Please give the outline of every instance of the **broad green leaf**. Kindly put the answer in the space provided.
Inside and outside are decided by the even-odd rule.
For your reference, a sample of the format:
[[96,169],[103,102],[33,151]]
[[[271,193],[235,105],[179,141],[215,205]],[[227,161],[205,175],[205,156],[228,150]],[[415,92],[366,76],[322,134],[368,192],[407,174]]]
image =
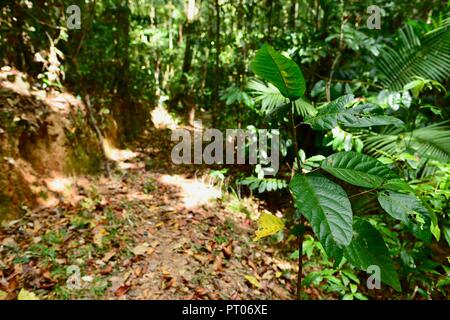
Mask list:
[[354,96],[351,94],[340,97],[329,103],[324,107],[318,111],[318,112],[315,116],[307,118],[305,122],[311,125],[312,128],[318,130],[328,129],[332,129],[338,125],[338,118],[341,113],[345,110],[345,106],[354,101]]
[[258,221],[258,229],[255,233],[255,237],[252,241],[256,241],[264,237],[266,237],[274,234],[278,232],[284,228],[284,224],[283,220],[279,218],[274,215],[266,213],[262,213]]
[[431,241],[431,233],[430,228],[431,222],[430,215],[427,209],[424,207],[419,199],[413,195],[399,193],[392,191],[378,192],[378,200],[382,208],[392,217],[401,221],[420,239],[426,242]]
[[353,239],[349,245],[344,250],[344,254],[347,260],[356,267],[366,272],[369,266],[374,265],[378,266],[380,270],[381,281],[398,291],[401,292],[401,287],[397,273],[395,269],[387,247],[386,246],[380,233],[368,222],[356,217],[353,226]]
[[342,256],[342,249],[350,243],[352,238],[352,211],[350,202],[344,190],[337,184],[322,176],[316,175],[305,175],[296,174],[290,184],[290,189],[293,195],[297,209],[301,211],[310,223],[314,232],[319,239],[328,255],[339,261]]
[[394,117],[381,114],[376,114],[373,112],[380,112],[381,108],[371,104],[364,104],[351,108],[346,108],[346,106],[354,102],[354,96],[351,94],[340,97],[329,103],[318,112],[315,116],[307,118],[305,122],[311,125],[312,128],[318,130],[332,129],[335,127],[340,125],[348,127],[366,127],[384,125],[395,125],[397,126],[403,124],[401,120]]
[[338,122],[343,125],[347,127],[366,127],[384,125],[393,125],[398,126],[403,124],[403,121],[397,118],[390,116],[382,114],[373,114],[378,110],[383,110],[379,107],[371,104],[363,104],[352,108],[346,109],[340,114],[338,116]]
[[6,300],[6,299],[8,295],[8,293],[4,291],[0,290],[0,300]]
[[390,116],[384,115],[380,115],[360,114],[352,112],[348,112],[343,114],[339,119],[339,123],[347,127],[361,128],[366,127],[385,125],[394,125],[398,126],[404,124],[404,122],[397,118]]
[[322,163],[322,169],[323,169],[336,177],[349,183],[358,186],[368,188],[380,188],[387,180],[398,179],[397,175],[385,165],[376,159],[366,155],[351,151],[336,153],[326,158]]
[[257,52],[255,57],[251,62],[250,66],[253,72],[265,80],[273,84],[280,92],[283,96],[293,101],[303,96],[306,88],[303,75],[298,65],[291,59],[277,52],[268,44],[264,44],[262,48]]
[[412,193],[414,192],[414,190],[406,181],[399,179],[401,178],[395,178],[397,179],[392,179],[385,182],[383,184],[381,187],[383,189],[397,191],[404,191]]

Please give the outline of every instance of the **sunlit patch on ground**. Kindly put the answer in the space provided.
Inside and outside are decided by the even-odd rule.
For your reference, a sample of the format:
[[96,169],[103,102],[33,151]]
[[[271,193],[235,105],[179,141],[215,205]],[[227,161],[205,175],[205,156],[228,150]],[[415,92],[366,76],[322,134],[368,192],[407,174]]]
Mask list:
[[163,106],[157,106],[151,113],[151,118],[154,125],[157,129],[165,129],[167,128],[173,130],[177,128],[177,124],[175,120]]
[[184,178],[178,175],[170,176],[172,175],[164,175],[158,180],[161,182],[166,184],[173,185],[180,188],[181,192],[181,196],[184,203],[185,208],[190,209],[201,206],[207,204],[210,200],[215,199],[221,198],[222,194],[221,190],[201,182],[195,180],[189,179]]
[[138,155],[137,153],[127,149],[122,150],[115,147],[114,146],[108,139],[103,139],[102,142],[105,155],[109,160],[117,162],[121,162],[130,160],[134,158]]
[[49,179],[46,181],[49,190],[55,192],[60,193],[64,193],[71,189],[73,183],[73,179],[69,178],[62,177],[58,177],[53,179]]

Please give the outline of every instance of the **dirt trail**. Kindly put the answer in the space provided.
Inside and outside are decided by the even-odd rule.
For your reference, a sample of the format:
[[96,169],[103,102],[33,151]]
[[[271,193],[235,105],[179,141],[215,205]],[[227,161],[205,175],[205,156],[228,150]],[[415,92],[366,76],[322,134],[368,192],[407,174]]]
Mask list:
[[[40,298],[162,299],[290,299],[294,297],[295,264],[284,260],[273,247],[264,245],[265,241],[251,242],[256,224],[240,211],[231,209],[227,200],[216,199],[218,190],[202,182],[197,168],[176,166],[171,163],[169,131],[150,129],[140,140],[134,149],[140,155],[125,164],[128,169],[115,171],[112,178],[101,178],[76,185],[85,198],[78,206],[64,205],[54,209],[30,213],[20,220],[4,224],[0,230],[0,290],[7,294],[6,299],[15,299],[21,288],[34,293]],[[69,265],[79,270],[79,276],[66,274]],[[69,287],[70,282],[77,284],[75,289]]]

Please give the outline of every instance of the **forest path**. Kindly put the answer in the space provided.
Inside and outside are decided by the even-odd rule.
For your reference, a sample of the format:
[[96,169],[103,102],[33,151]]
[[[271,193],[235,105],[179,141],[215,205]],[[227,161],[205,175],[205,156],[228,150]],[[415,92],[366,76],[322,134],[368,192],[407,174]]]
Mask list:
[[[77,187],[83,198],[77,205],[63,204],[56,208],[27,213],[24,218],[3,224],[0,230],[0,291],[5,292],[7,299],[15,299],[22,288],[37,295],[40,299],[69,298],[134,299],[293,299],[295,292],[295,261],[290,261],[272,246],[266,245],[264,241],[252,242],[256,223],[238,209],[233,209],[233,202],[220,197],[220,191],[204,181],[195,167],[175,166],[170,160],[171,143],[169,131],[151,129],[138,140],[133,151],[137,151],[137,157],[119,166],[127,169],[115,169],[111,178],[88,178],[89,182],[78,183]],[[66,272],[74,269],[80,271],[71,275]]]
[[[111,195],[111,201],[122,203],[131,202],[131,207],[135,211],[136,227],[133,232],[134,256],[130,261],[130,266],[110,279],[112,284],[106,296],[112,298],[137,299],[288,299],[293,297],[293,288],[285,279],[275,276],[294,266],[274,257],[275,249],[252,241],[255,224],[242,213],[229,211],[225,202],[220,201],[222,191],[201,178],[202,174],[193,166],[174,166],[170,159],[171,144],[168,131],[150,130],[150,133],[141,137],[138,148],[140,165],[135,165],[137,171],[127,173],[121,183],[125,185],[113,190],[128,190],[127,194]],[[248,282],[248,276],[257,279],[255,283]],[[146,171],[144,164],[150,162],[152,166]]]

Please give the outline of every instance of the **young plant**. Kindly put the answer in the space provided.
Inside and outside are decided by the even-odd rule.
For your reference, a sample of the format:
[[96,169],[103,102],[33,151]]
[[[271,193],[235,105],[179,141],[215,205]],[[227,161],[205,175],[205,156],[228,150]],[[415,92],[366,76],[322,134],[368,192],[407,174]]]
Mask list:
[[[430,224],[431,220],[428,211],[414,193],[413,189],[385,164],[367,155],[351,151],[334,153],[321,161],[320,166],[311,172],[302,169],[296,133],[296,129],[294,102],[305,94],[305,81],[298,65],[291,59],[277,52],[266,43],[257,53],[251,64],[252,71],[261,78],[275,86],[284,97],[288,99],[289,103],[278,108],[289,115],[291,123],[291,134],[295,155],[295,166],[296,170],[291,179],[289,186],[295,206],[300,214],[299,241],[299,269],[297,285],[297,295],[299,299],[301,295],[302,259],[302,248],[305,218],[329,257],[335,260],[335,265],[339,265],[344,256],[354,267],[363,270],[377,268],[380,272],[380,281],[401,292],[400,281],[386,245],[381,234],[366,218],[354,216],[350,198],[357,196],[368,196],[372,193],[376,193],[380,206],[392,217],[403,222],[410,231],[418,238],[427,241],[431,239]],[[325,131],[338,127],[362,128],[383,125],[403,126],[403,122],[399,119],[385,114],[379,106],[367,103],[361,103],[350,94],[328,103],[315,114],[305,117],[302,122],[310,125],[313,130]],[[339,184],[331,180],[329,176],[364,190],[349,197],[346,190]],[[281,224],[272,223],[266,216],[262,228],[264,235],[279,231]]]

